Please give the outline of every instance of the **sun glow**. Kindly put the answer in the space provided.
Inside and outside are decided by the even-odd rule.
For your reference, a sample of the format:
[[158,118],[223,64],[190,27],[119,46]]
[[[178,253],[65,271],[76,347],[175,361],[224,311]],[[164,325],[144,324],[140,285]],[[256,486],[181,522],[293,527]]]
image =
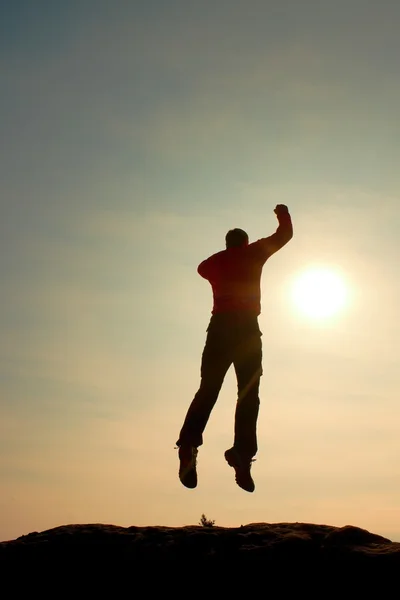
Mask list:
[[343,309],[346,304],[348,297],[348,291],[344,281],[341,277],[332,270],[325,268],[313,268],[301,273],[297,278],[293,287],[293,300],[296,307],[301,313],[308,317],[315,319],[323,319],[335,315]]

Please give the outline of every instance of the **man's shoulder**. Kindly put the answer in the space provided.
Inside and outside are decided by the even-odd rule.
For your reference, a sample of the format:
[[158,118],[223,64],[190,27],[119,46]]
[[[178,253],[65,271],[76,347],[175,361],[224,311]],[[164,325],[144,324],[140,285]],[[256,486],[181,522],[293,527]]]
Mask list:
[[268,237],[262,237],[264,238],[260,238],[255,241],[251,243],[250,243],[248,247],[251,249],[254,248],[258,248],[268,242]]
[[218,251],[211,255],[205,260],[210,261],[215,261],[222,260],[226,257],[228,256],[228,251],[227,249],[223,249],[223,250]]

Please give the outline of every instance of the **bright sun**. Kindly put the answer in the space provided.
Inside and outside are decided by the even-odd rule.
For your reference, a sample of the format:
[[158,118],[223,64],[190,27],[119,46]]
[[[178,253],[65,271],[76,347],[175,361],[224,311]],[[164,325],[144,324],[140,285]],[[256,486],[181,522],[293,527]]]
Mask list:
[[326,268],[314,268],[306,271],[299,275],[293,287],[293,299],[297,309],[307,316],[316,319],[323,319],[332,316],[340,311],[346,303],[348,294],[346,286],[342,278],[333,271]]

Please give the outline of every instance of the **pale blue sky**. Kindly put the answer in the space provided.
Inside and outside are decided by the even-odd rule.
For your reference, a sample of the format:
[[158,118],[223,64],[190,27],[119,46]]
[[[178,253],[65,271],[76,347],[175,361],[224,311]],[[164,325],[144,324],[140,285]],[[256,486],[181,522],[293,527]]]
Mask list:
[[[0,2],[0,308],[0,540],[70,522],[109,522],[122,525],[181,525],[197,522],[203,512],[223,526],[258,521],[305,521],[359,525],[400,540],[399,372],[398,275],[400,94],[398,25],[400,6],[388,0],[220,1],[37,1]],[[227,229],[242,226],[254,240],[274,232],[276,225],[273,209],[280,201],[290,205],[296,237],[266,265],[263,278],[264,374],[259,425],[259,456],[254,468],[257,491],[251,496],[236,487],[222,454],[232,440],[235,382],[231,371],[208,427],[199,458],[199,488],[193,492],[180,486],[175,444],[185,412],[198,386],[200,358],[211,308],[211,291],[196,271],[199,261],[222,248]],[[298,274],[315,264],[341,271],[352,299],[341,314],[319,325],[300,316],[291,302],[291,287]]]

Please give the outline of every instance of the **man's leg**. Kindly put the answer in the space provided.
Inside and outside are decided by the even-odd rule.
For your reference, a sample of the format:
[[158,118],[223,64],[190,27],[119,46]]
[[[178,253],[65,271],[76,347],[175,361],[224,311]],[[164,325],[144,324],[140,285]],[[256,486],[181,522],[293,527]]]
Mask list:
[[209,417],[218,397],[225,375],[232,362],[231,345],[226,343],[226,337],[223,331],[218,331],[217,327],[209,327],[205,346],[202,354],[200,386],[189,408],[177,442],[180,462],[179,477],[183,485],[189,488],[195,488],[197,484],[197,473],[196,469],[197,449],[203,442],[203,433],[208,421]]
[[235,469],[235,479],[240,488],[253,493],[255,486],[251,474],[251,466],[253,458],[257,452],[257,438],[256,431],[259,408],[259,388],[262,371],[262,356],[261,333],[256,332],[248,335],[239,345],[234,359],[234,363],[238,384],[238,395],[235,416],[235,434],[233,447],[225,452],[225,457],[229,465]]
[[202,355],[201,368],[201,377],[200,386],[192,401],[188,410],[177,442],[177,446],[187,445],[192,446],[197,448],[203,444],[203,434],[213,408],[216,402],[226,374],[233,360],[230,350],[224,342],[224,337],[222,333],[218,336],[218,331],[214,329],[208,331],[206,342]]
[[260,403],[259,396],[260,379],[262,374],[262,349],[261,334],[254,333],[250,335],[241,345],[235,357],[234,364],[238,386],[238,395],[235,416],[235,433],[234,446],[241,455],[247,458],[252,459],[256,454],[258,449],[257,442],[257,423]]

